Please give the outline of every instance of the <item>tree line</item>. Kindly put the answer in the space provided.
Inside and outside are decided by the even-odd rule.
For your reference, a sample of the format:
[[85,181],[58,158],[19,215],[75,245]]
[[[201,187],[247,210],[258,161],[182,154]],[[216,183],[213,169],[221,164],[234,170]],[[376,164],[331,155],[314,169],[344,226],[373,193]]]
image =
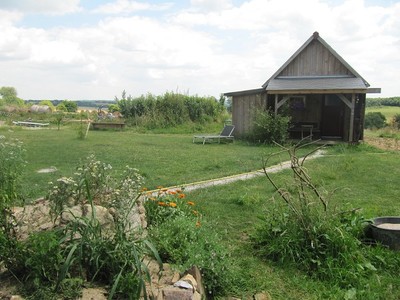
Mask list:
[[400,107],[400,97],[391,97],[387,98],[367,98],[366,101],[366,107],[386,106],[396,106]]

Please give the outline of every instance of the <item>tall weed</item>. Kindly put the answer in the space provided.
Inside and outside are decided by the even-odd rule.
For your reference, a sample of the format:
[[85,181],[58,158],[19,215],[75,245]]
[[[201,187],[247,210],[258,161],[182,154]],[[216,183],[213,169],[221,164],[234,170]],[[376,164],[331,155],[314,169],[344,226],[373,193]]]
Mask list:
[[375,273],[376,269],[362,247],[362,243],[358,238],[362,236],[365,220],[355,209],[345,212],[337,211],[336,207],[330,203],[331,193],[313,184],[304,164],[307,156],[302,159],[298,158],[296,152],[301,145],[297,145],[283,150],[289,153],[293,175],[293,180],[284,187],[278,187],[269,174],[265,172],[269,181],[275,188],[280,200],[273,198],[270,207],[253,237],[253,241],[258,253],[267,258],[285,263],[293,264],[313,277],[323,280],[327,280],[339,286],[346,288],[358,286],[361,278],[365,278]]

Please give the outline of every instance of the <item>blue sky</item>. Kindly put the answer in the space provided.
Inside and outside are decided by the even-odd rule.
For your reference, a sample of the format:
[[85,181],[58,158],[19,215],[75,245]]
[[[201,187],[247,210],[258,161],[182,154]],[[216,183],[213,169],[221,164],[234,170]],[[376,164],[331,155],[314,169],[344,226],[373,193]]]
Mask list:
[[223,0],[149,1],[115,0],[0,0],[0,69],[0,86],[12,86],[16,88],[20,97],[24,99],[112,99],[124,90],[133,96],[149,93],[158,94],[171,91],[218,97],[220,93],[260,87],[315,31],[374,87],[381,87],[383,93],[369,96],[379,97],[400,96],[400,73],[400,1],[386,0]]

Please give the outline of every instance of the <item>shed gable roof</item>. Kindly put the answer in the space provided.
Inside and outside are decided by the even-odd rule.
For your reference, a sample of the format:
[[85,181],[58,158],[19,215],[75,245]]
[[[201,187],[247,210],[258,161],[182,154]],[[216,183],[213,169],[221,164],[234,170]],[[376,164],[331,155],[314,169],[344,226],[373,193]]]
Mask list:
[[261,86],[267,90],[315,89],[317,90],[322,88],[322,86],[329,87],[336,89],[346,88],[359,89],[365,89],[369,86],[368,82],[364,79],[332,48],[319,36],[318,31],[313,34],[285,63]]

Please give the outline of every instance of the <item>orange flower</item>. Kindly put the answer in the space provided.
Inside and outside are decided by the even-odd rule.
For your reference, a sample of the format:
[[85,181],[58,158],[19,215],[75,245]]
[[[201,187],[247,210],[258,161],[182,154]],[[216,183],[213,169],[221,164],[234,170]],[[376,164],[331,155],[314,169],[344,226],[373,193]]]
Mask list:
[[200,221],[197,221],[196,223],[196,227],[200,227],[201,225]]
[[166,206],[168,205],[164,202],[160,201],[158,203],[159,206]]
[[143,192],[148,190],[148,188],[144,187],[140,190]]
[[177,207],[177,204],[174,202],[170,202],[169,205],[171,207],[175,207],[173,208]]
[[168,194],[174,195],[178,192],[172,190],[167,192],[170,193]]
[[181,199],[185,198],[186,197],[185,194],[181,193],[181,195],[180,193],[178,197]]
[[191,201],[188,201],[187,204],[193,206],[195,205],[195,203]]
[[179,194],[180,193],[182,193],[182,191],[183,190],[179,189],[174,190]]

